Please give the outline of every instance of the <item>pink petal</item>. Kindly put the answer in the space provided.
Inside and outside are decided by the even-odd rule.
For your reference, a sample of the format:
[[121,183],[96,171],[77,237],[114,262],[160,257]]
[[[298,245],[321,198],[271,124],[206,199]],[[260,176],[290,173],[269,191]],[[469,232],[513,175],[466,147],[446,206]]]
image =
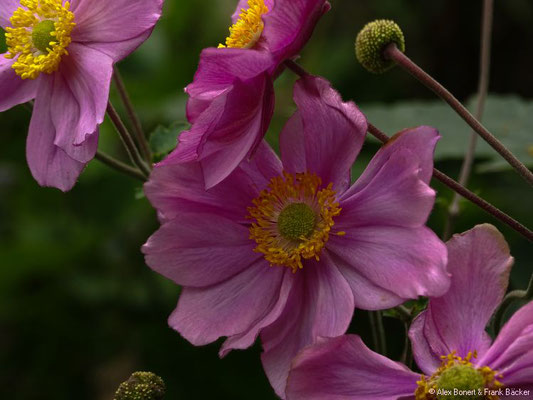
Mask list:
[[[239,19],[239,15],[240,15],[243,9],[245,10],[249,8],[248,5],[249,0],[239,0],[235,11],[231,18],[232,19],[232,23],[234,23]],[[264,0],[264,2],[268,9],[271,10],[273,9],[274,1],[275,0]]]
[[288,381],[286,393],[288,400],[396,400],[403,396],[412,397],[417,387],[417,380],[421,377],[401,364],[393,361],[368,349],[358,335],[346,335],[336,338],[322,340],[319,344],[306,348],[294,359]]
[[8,26],[12,26],[10,20],[14,12],[17,8],[21,7],[20,0],[2,0],[0,3],[0,26],[3,30]]
[[[69,191],[74,185],[79,175],[86,165],[70,157],[65,151],[54,144],[56,133],[55,125],[53,123],[50,109],[52,92],[53,77],[42,79],[38,94],[36,99],[28,134],[26,151],[28,164],[33,176],[41,186],[48,186],[55,187],[63,191]],[[96,152],[98,135],[96,131],[81,147],[83,151],[94,154]]]
[[332,182],[335,190],[342,192],[349,186],[351,167],[361,148],[365,138],[367,127],[366,119],[353,102],[343,102],[338,92],[334,90],[328,82],[322,78],[312,76],[308,76],[297,81],[294,91],[294,97],[298,110],[281,133],[280,144],[282,159],[285,169],[290,172],[310,172],[315,173],[321,178],[325,186]]
[[[35,98],[39,83],[39,79],[33,80],[28,79],[24,80],[19,77],[12,68],[12,64],[16,61],[5,58],[4,54],[0,54],[0,93],[2,94],[0,98],[0,112],[6,111],[16,105],[24,103]],[[4,5],[0,5],[0,11],[2,6]]]
[[[425,312],[424,325],[421,332],[419,325],[411,335],[412,340],[426,340],[428,344],[414,345],[415,358],[422,369],[427,362],[427,348],[430,348],[436,359],[455,351],[462,358],[475,349],[481,357],[490,345],[490,339],[485,330],[488,321],[505,294],[510,270],[513,260],[509,253],[509,249],[502,235],[490,224],[479,225],[460,235],[456,235],[447,243],[448,251],[448,270],[452,275],[450,290],[443,297],[432,297]],[[419,361],[418,348],[423,352]]]
[[[425,227],[411,228],[388,226],[362,226],[347,231],[344,236],[331,235],[326,248],[376,286],[380,287],[404,299],[413,299],[419,296],[440,295],[444,294],[449,286],[450,280],[445,268],[447,260],[445,246],[432,231]],[[378,302],[372,307],[368,304],[370,309],[378,309],[382,304]],[[366,303],[372,299],[365,299]]]
[[55,145],[61,148],[71,157],[83,163],[91,160],[94,156],[92,148],[80,145],[84,143],[104,120],[108,100],[110,83],[112,74],[112,59],[105,55],[86,46],[73,43],[69,46],[69,56],[63,59],[58,73],[53,74],[53,91],[50,100],[50,107],[51,117],[56,130]]
[[503,375],[502,381],[506,386],[515,387],[532,386],[533,380],[533,302],[530,302],[517,311],[505,325],[492,345],[484,355],[479,360],[478,365],[489,366]]
[[230,278],[248,267],[259,259],[261,255],[253,251],[256,243],[249,239],[249,232],[248,228],[215,214],[182,213],[168,222],[164,223],[158,231],[151,236],[142,248],[147,263],[151,268],[180,285],[200,287],[209,286]]
[[254,327],[255,323],[268,315],[278,302],[283,278],[286,273],[291,273],[289,269],[269,266],[267,262],[262,258],[234,277],[215,285],[203,288],[183,288],[177,307],[169,319],[169,325],[180,333],[194,345],[202,345],[213,342],[222,336],[238,335]]
[[[161,15],[163,0],[117,0],[113,1],[99,0],[73,0],[71,9],[75,16],[76,26],[72,34],[73,42],[83,43],[107,54],[116,62],[126,56],[141,44],[148,37]],[[109,46],[110,42],[114,46]]]
[[296,272],[296,278],[284,311],[276,322],[265,328],[261,334],[264,350],[262,357],[263,366],[272,386],[281,398],[284,394],[286,381],[292,359],[302,348],[315,342],[319,336],[331,337],[343,334],[348,327],[353,313],[354,306],[352,293],[346,281],[334,266],[311,260],[307,260],[304,265],[304,269]]

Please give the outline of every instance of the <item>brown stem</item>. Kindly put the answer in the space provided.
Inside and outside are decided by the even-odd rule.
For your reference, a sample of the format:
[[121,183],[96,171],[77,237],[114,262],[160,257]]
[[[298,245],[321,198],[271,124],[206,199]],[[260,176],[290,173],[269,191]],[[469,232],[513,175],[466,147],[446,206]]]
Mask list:
[[120,73],[117,67],[115,65],[113,77],[116,87],[123,103],[125,107],[129,118],[132,123],[136,137],[137,142],[143,155],[145,160],[149,163],[151,162],[151,152],[139,118],[135,111],[135,110],[127,92],[127,90],[123,81]]
[[[434,178],[440,181],[451,189],[476,205],[528,239],[528,240],[533,242],[533,232],[523,225],[488,202],[478,196],[448,176],[434,168],[433,175]],[[390,139],[387,135],[371,124],[369,124],[368,131],[374,136],[384,143]]]
[[391,43],[384,50],[384,57],[394,61],[439,96],[455,110],[458,114],[462,118],[517,171],[530,185],[533,185],[533,173],[521,162],[495,137],[454,97],[451,93],[417,65],[403,53],[398,49],[395,43]]
[[[478,94],[476,115],[475,116],[477,120],[482,121],[489,84],[490,70],[490,55],[493,17],[493,0],[484,0],[481,33],[481,46],[479,66],[480,72],[478,86]],[[458,181],[461,185],[466,187],[470,176],[474,160],[477,141],[477,135],[475,131],[471,131],[469,145],[462,163]],[[448,215],[445,223],[445,227],[443,237],[445,241],[453,234],[455,222],[460,212],[459,206],[460,196],[455,192],[452,201],[448,210]]]
[[287,60],[286,59],[285,64],[287,67],[288,68],[296,74],[300,76],[300,77],[304,77],[309,75],[307,71],[298,64],[292,60]]
[[118,171],[135,178],[142,181],[146,181],[146,177],[141,171],[126,164],[112,157],[101,151],[97,151],[95,158],[110,167]]

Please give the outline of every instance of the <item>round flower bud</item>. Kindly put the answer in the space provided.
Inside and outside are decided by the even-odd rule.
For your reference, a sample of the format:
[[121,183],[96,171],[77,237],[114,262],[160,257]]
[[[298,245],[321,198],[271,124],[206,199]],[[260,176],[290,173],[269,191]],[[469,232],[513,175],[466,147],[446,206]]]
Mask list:
[[165,385],[163,379],[151,372],[136,372],[131,375],[129,379],[120,385],[115,395],[114,400],[162,400],[165,394]]
[[386,46],[394,42],[400,51],[405,52],[405,41],[403,33],[398,25],[393,20],[377,20],[367,24],[359,33],[356,39],[355,46],[356,56],[358,60],[364,68],[373,73],[379,74],[384,72],[391,68],[395,65],[394,61],[385,59],[383,53]]

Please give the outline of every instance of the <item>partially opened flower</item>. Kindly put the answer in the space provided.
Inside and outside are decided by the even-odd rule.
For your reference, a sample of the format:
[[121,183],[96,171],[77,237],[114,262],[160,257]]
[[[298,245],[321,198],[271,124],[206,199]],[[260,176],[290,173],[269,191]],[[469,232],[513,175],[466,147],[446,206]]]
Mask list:
[[273,80],[284,60],[296,56],[309,38],[320,16],[330,8],[327,0],[240,0],[233,18],[234,24],[230,29],[230,34],[225,43],[218,48],[208,48],[202,52],[198,69],[193,82],[185,90],[190,96],[187,107],[187,116],[193,127],[180,135],[180,142],[174,153],[164,162],[186,162],[197,160],[201,162],[207,188],[214,186],[227,177],[244,158],[250,157],[261,141],[268,127],[274,108]]
[[148,38],[161,13],[163,0],[74,0],[70,2],[61,0],[2,0],[0,7],[0,26],[6,30],[7,53],[0,55],[0,112],[35,98],[34,108],[27,141],[27,159],[31,172],[40,185],[56,187],[64,191],[70,189],[88,161],[94,157],[97,147],[98,134],[97,127],[103,121],[107,104],[113,64],[129,54]]
[[491,316],[504,296],[513,259],[502,235],[492,225],[479,225],[464,234],[456,235],[448,242],[449,270],[452,274],[451,288],[444,296],[430,298],[428,308],[417,317],[409,331],[416,361],[424,375],[413,372],[403,365],[369,350],[358,336],[350,335],[324,340],[318,345],[305,349],[294,360],[287,388],[287,399],[383,400],[412,399],[420,400],[463,399],[494,400],[499,399],[531,399],[533,395],[533,302],[529,303],[513,315],[493,342],[484,330]]
[[143,246],[147,265],[184,287],[177,306],[168,323],[194,345],[204,345],[227,335],[220,354],[249,347],[260,332],[264,350],[262,361],[271,384],[282,397],[291,360],[301,348],[312,343],[317,336],[338,336],[347,330],[355,307],[370,309],[388,308],[420,295],[441,295],[448,289],[449,279],[445,266],[447,258],[445,246],[424,224],[433,205],[435,192],[427,185],[432,173],[433,153],[439,135],[433,128],[423,127],[401,132],[379,151],[358,181],[350,187],[350,169],[364,141],[367,127],[366,119],[352,102],[346,104],[324,79],[309,76],[296,82],[295,99],[298,109],[281,134],[281,162],[264,141],[258,148],[252,160],[242,162],[228,178],[210,190],[205,191],[201,165],[197,163],[163,165],[155,168],[145,188],[146,194],[159,213],[163,225]]

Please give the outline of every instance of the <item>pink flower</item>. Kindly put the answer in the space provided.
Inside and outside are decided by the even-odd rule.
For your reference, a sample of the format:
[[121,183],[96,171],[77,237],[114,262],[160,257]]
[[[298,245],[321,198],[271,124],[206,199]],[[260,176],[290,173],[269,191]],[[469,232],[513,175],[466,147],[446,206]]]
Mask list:
[[285,60],[296,56],[309,38],[320,16],[330,8],[327,0],[241,0],[233,17],[234,24],[223,48],[208,48],[202,52],[198,69],[193,82],[185,90],[190,96],[187,107],[188,120],[193,124],[191,130],[181,133],[178,147],[168,158],[173,161],[187,162],[197,160],[201,163],[207,189],[224,180],[245,158],[251,156],[261,141],[268,127],[274,108],[273,80],[280,71],[280,66]]
[[447,257],[445,246],[424,224],[433,205],[435,193],[428,185],[432,173],[433,151],[439,136],[433,128],[421,127],[401,132],[381,149],[355,184],[350,187],[350,169],[365,139],[367,121],[352,101],[346,104],[324,79],[309,76],[296,82],[295,99],[298,109],[281,134],[281,162],[265,142],[260,144],[252,160],[243,162],[221,183],[205,192],[201,165],[197,163],[169,163],[155,168],[145,188],[146,195],[158,211],[163,226],[142,246],[148,266],[184,287],[177,306],[168,323],[194,345],[204,345],[227,335],[220,353],[221,357],[231,350],[248,348],[260,333],[264,349],[262,360],[271,384],[282,397],[291,360],[301,348],[310,344],[319,336],[338,336],[346,331],[355,307],[370,309],[388,308],[420,295],[442,295],[449,287],[449,278],[445,268]]
[[306,349],[295,358],[288,382],[287,397],[291,400],[305,399],[364,400],[370,399],[389,400],[405,399],[428,400],[447,398],[442,391],[456,389],[481,391],[485,399],[533,399],[533,301],[520,309],[504,326],[497,338],[493,342],[484,329],[506,291],[509,274],[513,261],[504,238],[493,226],[486,224],[477,226],[468,232],[455,236],[447,243],[449,260],[448,268],[452,275],[451,287],[444,296],[430,298],[428,308],[417,317],[411,327],[409,334],[418,366],[423,371],[423,375],[411,371],[405,366],[373,352],[366,347],[358,336],[351,335],[322,340],[320,344]]
[[56,187],[64,191],[71,189],[85,166],[94,156],[97,148],[98,134],[97,126],[103,121],[107,104],[113,64],[128,55],[147,39],[160,16],[163,0],[73,0],[69,3],[59,0],[2,0],[0,7],[0,26],[6,30],[8,52],[0,57],[0,111],[4,111],[16,105],[35,99],[35,103],[27,141],[27,159],[31,172],[40,185]]

